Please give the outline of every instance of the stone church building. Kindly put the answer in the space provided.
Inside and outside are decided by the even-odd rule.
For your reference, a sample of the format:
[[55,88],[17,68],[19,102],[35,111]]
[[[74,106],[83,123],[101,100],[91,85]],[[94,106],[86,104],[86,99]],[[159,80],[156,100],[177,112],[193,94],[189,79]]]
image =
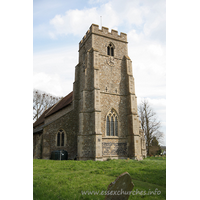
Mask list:
[[43,113],[37,121],[33,125],[33,158],[50,159],[52,150],[67,150],[69,159],[86,160],[98,160],[103,161],[109,158],[114,159],[123,159],[127,158],[134,159],[141,159],[146,156],[146,145],[143,131],[141,128],[139,118],[137,111],[137,98],[135,92],[135,88],[134,79],[132,73],[132,62],[128,55],[127,36],[124,32],[118,35],[118,31],[114,30],[108,31],[108,28],[104,27],[100,30],[98,25],[92,24],[79,44],[79,62],[75,68],[75,79],[73,85],[73,91]]

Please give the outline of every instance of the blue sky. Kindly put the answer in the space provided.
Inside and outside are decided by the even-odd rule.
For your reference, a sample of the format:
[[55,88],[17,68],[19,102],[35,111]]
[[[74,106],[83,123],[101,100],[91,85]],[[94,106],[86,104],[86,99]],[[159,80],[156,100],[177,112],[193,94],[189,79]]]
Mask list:
[[[132,1],[128,0],[92,0],[84,1],[78,0],[70,1],[56,0],[58,1],[48,0],[33,0],[33,87],[58,96],[64,96],[72,91],[74,78],[74,68],[78,63],[78,44],[92,23],[100,25],[100,16],[102,16],[102,25],[111,29],[118,30],[119,34],[121,32],[127,33],[128,37],[128,54],[132,61],[133,69],[133,75],[135,79],[136,90],[136,94],[138,98],[138,104],[143,98],[147,98],[157,115],[162,124],[161,130],[166,135],[166,8],[164,0],[136,0]],[[165,139],[162,143],[165,144]]]

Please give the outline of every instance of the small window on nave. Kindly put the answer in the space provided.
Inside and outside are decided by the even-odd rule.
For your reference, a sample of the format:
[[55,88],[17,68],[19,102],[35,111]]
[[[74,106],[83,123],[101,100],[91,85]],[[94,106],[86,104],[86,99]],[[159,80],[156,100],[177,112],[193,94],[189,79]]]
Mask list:
[[60,129],[57,134],[57,146],[64,146],[65,135],[63,130],[61,129]]

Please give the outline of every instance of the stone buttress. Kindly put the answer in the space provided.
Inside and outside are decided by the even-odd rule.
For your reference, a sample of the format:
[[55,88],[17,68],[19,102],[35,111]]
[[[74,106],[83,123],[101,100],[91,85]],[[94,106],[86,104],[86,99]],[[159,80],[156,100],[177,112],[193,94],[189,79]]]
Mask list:
[[[108,28],[104,27],[100,30],[98,25],[92,24],[90,28],[79,44],[79,63],[76,67],[75,71],[74,94],[74,106],[77,108],[79,115],[77,122],[79,129],[77,136],[77,150],[78,160],[86,160],[90,159],[95,160],[104,160],[110,157],[112,159],[124,158],[141,159],[146,156],[146,152],[144,134],[141,128],[137,111],[137,98],[135,94],[135,85],[132,70],[132,62],[128,56],[127,39],[127,35],[123,33],[118,34],[118,32],[114,30],[108,31]],[[106,117],[109,112],[115,112],[118,119],[118,131],[117,135],[108,135],[106,132]],[[112,56],[108,50],[108,46],[112,47]]]

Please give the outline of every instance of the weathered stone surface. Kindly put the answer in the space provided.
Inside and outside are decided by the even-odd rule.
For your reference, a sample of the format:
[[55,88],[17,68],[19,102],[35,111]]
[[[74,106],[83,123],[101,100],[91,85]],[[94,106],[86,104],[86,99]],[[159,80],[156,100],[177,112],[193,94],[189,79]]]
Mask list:
[[114,155],[125,156],[127,155],[127,143],[115,143],[111,142],[107,143],[103,142],[102,144],[103,150],[103,156],[108,155],[106,156],[112,155],[110,156]]
[[121,174],[116,180],[109,185],[107,190],[105,200],[128,200],[129,197],[134,186],[134,184],[132,182],[131,177],[128,172],[124,172],[126,173]]

